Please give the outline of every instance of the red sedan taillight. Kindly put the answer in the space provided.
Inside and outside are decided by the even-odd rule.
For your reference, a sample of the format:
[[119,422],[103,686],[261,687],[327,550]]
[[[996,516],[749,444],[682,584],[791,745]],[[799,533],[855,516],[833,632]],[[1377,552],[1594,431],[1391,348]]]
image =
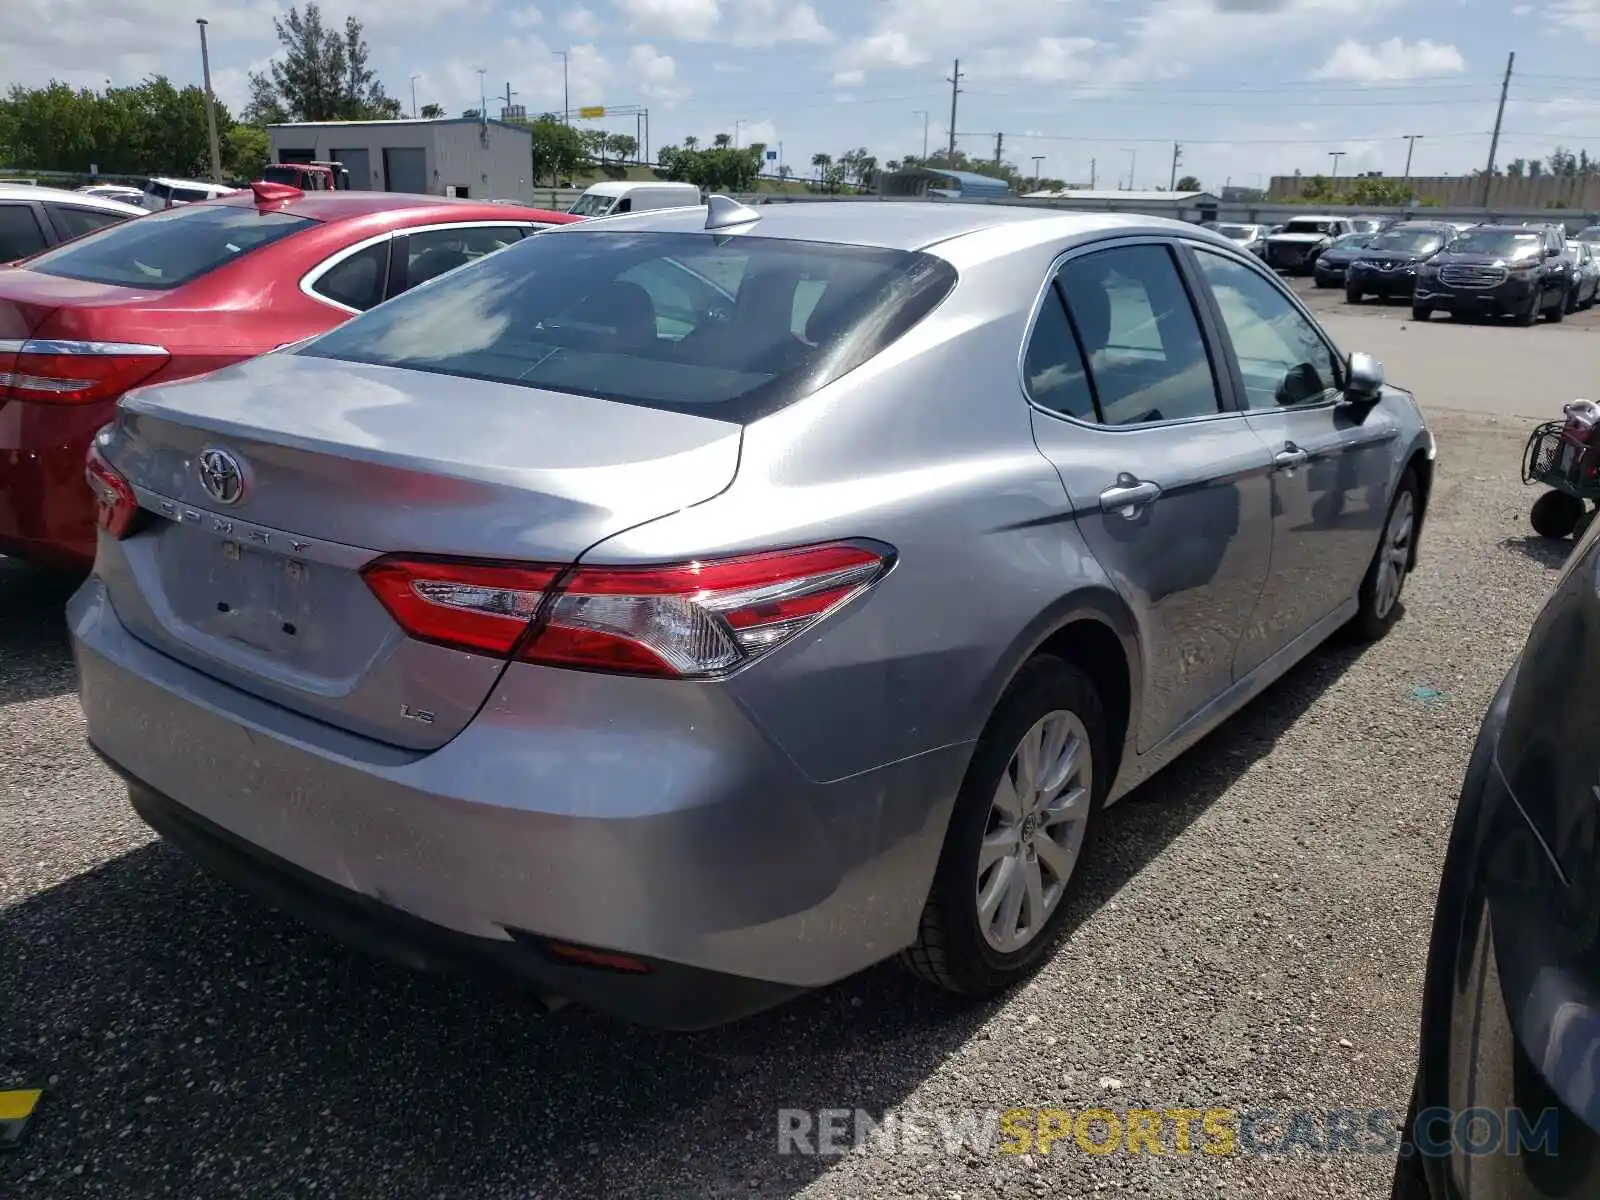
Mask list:
[[77,340],[31,339],[24,341],[0,341],[0,399],[19,400],[57,404],[75,404],[115,398],[148,379],[170,361],[170,354],[165,348],[151,345]]
[[388,557],[370,564],[362,574],[392,617],[412,637],[454,648],[558,666],[679,678],[720,676],[762,655],[820,621],[880,579],[891,562],[886,555],[854,545],[835,544],[663,567],[582,567],[570,569]]
[[87,482],[95,500],[97,526],[114,538],[121,539],[129,533],[139,512],[138,501],[131,485],[107,460],[96,445],[92,444],[87,455],[85,473]]

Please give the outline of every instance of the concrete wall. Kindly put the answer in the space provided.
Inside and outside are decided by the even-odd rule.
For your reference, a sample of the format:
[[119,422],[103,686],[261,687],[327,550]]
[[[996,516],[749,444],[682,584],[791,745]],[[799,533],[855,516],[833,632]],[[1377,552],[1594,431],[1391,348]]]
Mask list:
[[486,128],[474,120],[364,122],[268,126],[273,162],[281,161],[282,151],[311,149],[315,159],[332,160],[335,150],[367,149],[370,178],[363,184],[352,178],[352,188],[381,191],[384,187],[383,149],[388,148],[421,148],[424,152],[427,194],[444,195],[448,185],[465,186],[471,198],[532,201],[535,195],[531,183],[532,133],[490,121]]
[[[1495,209],[1514,209],[1543,210],[1553,205],[1565,209],[1583,210],[1600,209],[1600,177],[1520,177],[1496,176],[1491,183],[1488,207]],[[1416,197],[1436,199],[1441,206],[1464,208],[1484,205],[1483,180],[1469,176],[1413,177],[1410,181]],[[1268,201],[1282,201],[1301,195],[1311,176],[1276,176],[1271,179]],[[1385,182],[1397,182],[1392,176]]]

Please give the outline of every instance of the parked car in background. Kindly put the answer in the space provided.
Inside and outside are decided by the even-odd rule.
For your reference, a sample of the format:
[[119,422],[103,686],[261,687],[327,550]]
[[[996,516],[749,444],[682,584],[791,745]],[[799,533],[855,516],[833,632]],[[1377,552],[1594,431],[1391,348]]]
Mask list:
[[95,547],[94,502],[82,481],[82,460],[94,432],[110,418],[118,398],[134,384],[193,376],[319,333],[405,289],[518,240],[533,230],[574,220],[566,214],[421,196],[365,192],[303,193],[264,183],[236,197],[147,215],[34,257],[0,274],[0,368],[10,380],[0,394],[0,552],[70,569],[87,569]]
[[1366,249],[1354,258],[1346,272],[1346,302],[1359,305],[1369,294],[1383,299],[1410,298],[1414,291],[1418,268],[1454,239],[1456,232],[1449,224],[1417,221],[1397,224],[1375,236]]
[[200,181],[168,178],[152,178],[146,184],[142,193],[142,206],[151,211],[159,211],[176,206],[214,199],[233,194],[238,190],[227,186]]
[[1258,224],[1241,224],[1215,222],[1208,223],[1207,227],[1259,258],[1265,258],[1266,236],[1266,228]]
[[1348,265],[1371,243],[1377,234],[1363,231],[1345,234],[1335,239],[1317,258],[1313,267],[1313,275],[1316,286],[1323,288],[1343,286]]
[[1555,323],[1564,318],[1569,285],[1564,233],[1558,226],[1484,225],[1461,232],[1417,271],[1412,313],[1415,320],[1427,320],[1436,309],[1460,315],[1512,316],[1525,325],[1532,325],[1541,313]]
[[[1420,1040],[1414,1086],[1392,1193],[1394,1200],[1537,1200],[1600,1195],[1600,1165],[1590,1150],[1600,1139],[1594,1084],[1600,1041],[1594,998],[1600,990],[1600,857],[1595,853],[1595,783],[1600,777],[1600,707],[1573,694],[1573,683],[1600,673],[1600,521],[1595,521],[1570,554],[1518,657],[1489,706],[1465,772],[1441,877],[1421,998]],[[1449,1129],[1457,1114],[1495,1114],[1488,1154],[1469,1155],[1462,1146],[1476,1135]]]
[[140,207],[79,192],[32,185],[0,184],[0,264],[12,262],[86,233],[145,215]]
[[144,192],[139,188],[125,185],[107,184],[88,185],[75,189],[78,193],[121,201],[127,203],[142,206]]
[[[166,837],[312,920],[418,964],[456,953],[495,960],[546,992],[649,1023],[690,1028],[732,1018],[858,971],[898,951],[930,983],[972,998],[1000,992],[1053,954],[1102,809],[1162,767],[1340,627],[1374,640],[1398,620],[1434,473],[1433,441],[1417,404],[1368,355],[1342,355],[1284,283],[1229,241],[1178,221],[983,205],[740,205],[716,196],[708,205],[574,224],[483,259],[299,346],[190,381],[137,388],[95,443],[89,469],[103,504],[96,571],[69,605],[89,741],[128,779],[135,808]],[[921,437],[902,436],[913,398]]]
[[1569,294],[1567,312],[1572,312],[1592,307],[1600,293],[1600,258],[1596,258],[1596,247],[1594,243],[1569,239],[1566,246],[1567,258],[1570,265]]
[[1275,269],[1294,274],[1308,274],[1313,272],[1316,260],[1337,238],[1354,231],[1348,218],[1328,216],[1308,216],[1295,218],[1285,223],[1281,231],[1267,238],[1266,262]]
[[1588,243],[1600,243],[1600,225],[1586,227],[1578,232],[1575,236],[1575,240]]
[[648,210],[701,204],[702,194],[698,185],[684,182],[602,181],[589,186],[567,210],[576,217],[595,218]]

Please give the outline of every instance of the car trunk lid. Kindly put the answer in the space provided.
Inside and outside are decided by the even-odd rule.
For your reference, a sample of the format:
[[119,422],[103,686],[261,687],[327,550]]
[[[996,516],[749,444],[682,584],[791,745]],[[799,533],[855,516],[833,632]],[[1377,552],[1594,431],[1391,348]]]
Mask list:
[[504,667],[499,659],[407,639],[361,578],[360,566],[385,553],[568,564],[599,539],[714,496],[730,483],[737,466],[741,426],[723,421],[514,385],[277,353],[192,381],[143,389],[126,397],[104,451],[157,515],[150,529],[121,543],[101,564],[119,614],[136,635],[185,662],[285,707],[371,737],[420,750],[440,746],[472,719]]

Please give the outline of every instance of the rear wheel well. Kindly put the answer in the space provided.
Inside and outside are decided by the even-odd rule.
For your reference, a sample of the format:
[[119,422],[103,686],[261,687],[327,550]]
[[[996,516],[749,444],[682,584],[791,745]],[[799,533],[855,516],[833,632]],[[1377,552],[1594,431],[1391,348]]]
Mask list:
[[[1434,476],[1435,463],[1429,459],[1425,451],[1419,449],[1411,456],[1406,468],[1416,476],[1419,492],[1418,499],[1417,528],[1419,534],[1426,519]],[[1411,548],[1409,568],[1414,569],[1417,562],[1417,547],[1419,538],[1413,535]]]
[[1131,677],[1128,659],[1118,636],[1106,625],[1096,620],[1080,619],[1063,626],[1038,647],[1035,654],[1052,656],[1071,662],[1087,673],[1094,684],[1106,717],[1111,760],[1108,781],[1114,781],[1118,772],[1131,716]]

